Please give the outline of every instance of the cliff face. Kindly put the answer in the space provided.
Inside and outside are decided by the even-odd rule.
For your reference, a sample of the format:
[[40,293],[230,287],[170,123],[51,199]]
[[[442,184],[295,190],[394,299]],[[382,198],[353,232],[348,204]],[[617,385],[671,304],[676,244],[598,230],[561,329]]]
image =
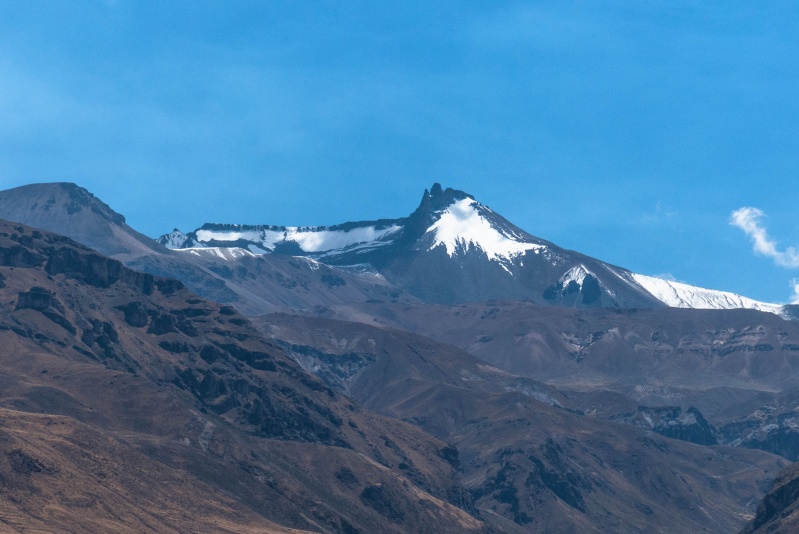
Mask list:
[[787,534],[799,531],[799,464],[793,464],[785,469],[774,482],[766,495],[758,506],[756,516],[748,526],[743,530],[741,534]]

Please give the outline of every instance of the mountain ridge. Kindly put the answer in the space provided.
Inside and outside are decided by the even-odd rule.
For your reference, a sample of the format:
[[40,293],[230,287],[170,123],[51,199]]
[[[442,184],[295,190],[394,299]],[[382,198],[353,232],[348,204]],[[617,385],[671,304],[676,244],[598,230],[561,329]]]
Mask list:
[[[790,315],[783,305],[762,302],[733,293],[679,283],[639,274],[560,247],[526,232],[475,199],[473,195],[436,184],[424,191],[420,204],[409,217],[344,223],[331,226],[288,227],[284,226],[206,224],[187,234],[176,230],[160,237],[159,242],[173,249],[202,248],[239,248],[254,254],[303,255],[333,266],[368,264],[422,300],[445,303],[485,300],[492,298],[524,300],[578,307],[678,307],[708,309],[749,308],[785,316]],[[407,276],[416,264],[432,271],[449,270],[448,282],[456,285],[464,269],[475,272],[461,283],[462,289],[451,292],[441,288],[445,279],[436,280],[435,287],[425,283],[426,276],[421,272]],[[458,264],[459,269],[451,270],[441,252]],[[474,294],[475,281],[491,289]],[[479,262],[481,254],[487,261]],[[439,258],[430,260],[437,253]]]
[[[134,268],[154,274],[179,278],[204,297],[236,305],[251,314],[345,302],[406,299],[445,304],[492,300],[514,300],[579,308],[639,308],[678,307],[710,309],[750,308],[792,318],[795,311],[792,307],[761,302],[733,293],[697,287],[646,276],[558,246],[527,233],[467,193],[435,184],[424,192],[416,209],[408,217],[343,223],[331,226],[290,227],[269,225],[206,224],[186,234],[176,229],[155,241],[126,225],[125,218],[86,190],[74,184],[62,182],[24,186],[0,192],[0,217],[63,233]],[[291,258],[303,258],[306,281],[298,285],[288,267]],[[276,278],[270,274],[275,271],[283,273]]]

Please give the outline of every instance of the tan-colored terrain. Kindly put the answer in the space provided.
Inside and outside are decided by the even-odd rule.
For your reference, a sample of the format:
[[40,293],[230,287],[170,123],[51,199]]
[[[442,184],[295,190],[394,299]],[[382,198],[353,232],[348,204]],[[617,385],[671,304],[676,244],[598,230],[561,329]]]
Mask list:
[[0,405],[3,410],[3,510],[8,510],[7,523],[26,531],[40,524],[44,530],[73,532],[144,531],[267,531],[281,526],[314,531],[347,532],[468,531],[482,528],[483,523],[468,512],[471,500],[443,452],[447,445],[410,425],[373,414],[324,385],[271,344],[231,308],[199,299],[177,282],[137,273],[65,238],[4,221],[0,225]]

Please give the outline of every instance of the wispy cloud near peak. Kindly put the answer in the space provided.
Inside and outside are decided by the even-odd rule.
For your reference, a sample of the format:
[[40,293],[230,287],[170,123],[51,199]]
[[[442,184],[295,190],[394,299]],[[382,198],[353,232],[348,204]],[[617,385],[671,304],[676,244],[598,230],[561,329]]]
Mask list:
[[799,304],[799,281],[795,278],[791,280],[790,284],[793,289],[793,294],[791,297],[790,304]]
[[761,223],[761,219],[766,215],[760,209],[752,207],[743,207],[731,213],[730,224],[741,229],[749,236],[753,243],[754,252],[768,257],[774,260],[776,264],[784,267],[793,268],[799,267],[799,251],[793,247],[789,247],[784,250],[780,250],[777,243],[769,236],[765,228]]

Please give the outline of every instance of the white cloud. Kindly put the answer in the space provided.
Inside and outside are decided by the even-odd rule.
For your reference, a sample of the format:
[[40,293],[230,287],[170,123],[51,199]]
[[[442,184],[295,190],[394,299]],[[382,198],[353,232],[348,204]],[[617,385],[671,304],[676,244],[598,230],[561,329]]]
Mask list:
[[793,290],[793,294],[790,298],[790,304],[799,304],[799,279],[795,278],[791,280],[790,284]]
[[753,243],[754,252],[768,257],[774,260],[776,264],[784,267],[793,268],[799,267],[799,251],[793,247],[789,247],[784,250],[780,250],[776,242],[770,237],[760,220],[766,215],[761,210],[751,207],[742,207],[732,213],[729,223],[741,229],[749,236]]

